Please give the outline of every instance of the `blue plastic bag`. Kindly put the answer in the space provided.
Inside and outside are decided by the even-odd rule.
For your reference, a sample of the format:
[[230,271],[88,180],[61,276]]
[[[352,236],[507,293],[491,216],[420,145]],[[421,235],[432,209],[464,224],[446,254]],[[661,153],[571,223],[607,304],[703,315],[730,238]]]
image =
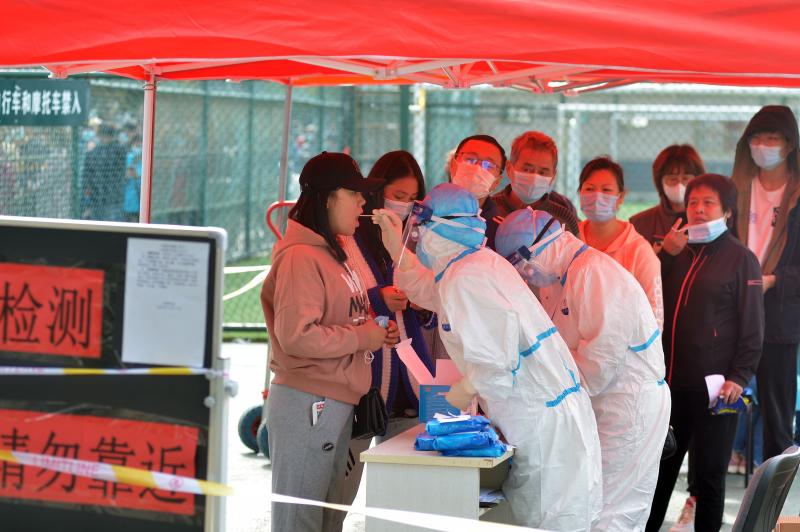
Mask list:
[[501,456],[505,453],[507,449],[505,444],[499,442],[487,447],[476,449],[450,450],[442,451],[442,455],[450,457],[479,457],[496,458]]
[[752,399],[746,395],[742,395],[732,404],[727,404],[720,398],[710,410],[711,415],[721,415],[736,414],[746,412],[748,406],[752,403]]
[[498,442],[498,436],[492,428],[488,427],[485,430],[472,432],[460,433],[455,433],[436,437],[433,443],[434,449],[439,451],[454,450],[463,450],[478,449],[492,446]]
[[488,419],[482,416],[471,416],[469,419],[449,422],[444,422],[434,419],[426,423],[426,432],[433,436],[441,436],[455,433],[480,431],[489,426],[490,423]]
[[414,447],[418,451],[434,451],[434,444],[436,437],[432,436],[425,431],[417,436]]

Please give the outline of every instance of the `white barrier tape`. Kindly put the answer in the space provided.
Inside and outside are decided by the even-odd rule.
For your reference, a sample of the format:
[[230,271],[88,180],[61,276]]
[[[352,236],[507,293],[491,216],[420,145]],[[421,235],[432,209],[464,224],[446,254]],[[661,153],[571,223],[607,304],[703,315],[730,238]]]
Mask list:
[[425,528],[432,530],[446,532],[461,532],[466,530],[480,532],[532,531],[539,532],[545,532],[540,529],[503,524],[442,515],[391,509],[342,505],[272,493],[270,496],[272,501],[282,503],[308,505],[361,514],[367,516],[393,522]]
[[[16,451],[12,451],[0,449],[0,460],[13,463],[55,471],[66,474],[135,486],[166,490],[175,492],[214,496],[228,496],[233,494],[233,489],[227,485],[176,475],[104,463]],[[269,496],[273,502],[292,504],[308,505],[355,513],[383,520],[444,532],[460,532],[464,530],[479,532],[541,531],[537,529],[435,514],[371,507],[343,505],[271,493]]]
[[74,376],[97,375],[147,375],[170,376],[205,375],[210,378],[217,378],[227,376],[225,372],[217,370],[197,368],[181,367],[140,368],[120,369],[82,368],[25,367],[8,366],[0,366],[0,376],[8,375],[29,376],[44,376],[65,375]]
[[223,301],[229,300],[239,296],[247,292],[262,283],[269,273],[269,269],[262,271],[252,278],[250,281],[240,288],[230,293],[223,296]]
[[104,463],[16,451],[0,450],[0,461],[12,462],[27,466],[56,471],[61,473],[135,486],[166,490],[176,492],[204,495],[227,496],[233,493],[233,488],[222,484],[176,475]]
[[244,273],[265,271],[269,271],[271,265],[263,265],[261,266],[233,266],[224,268],[224,274],[231,274]]

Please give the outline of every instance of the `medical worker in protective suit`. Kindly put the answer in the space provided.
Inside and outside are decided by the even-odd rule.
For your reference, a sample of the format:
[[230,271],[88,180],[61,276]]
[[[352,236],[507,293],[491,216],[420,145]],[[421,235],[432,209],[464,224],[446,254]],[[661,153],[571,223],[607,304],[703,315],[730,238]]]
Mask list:
[[503,488],[517,524],[554,530],[588,530],[601,509],[602,487],[599,441],[591,403],[579,380],[578,370],[567,347],[543,309],[508,262],[484,246],[485,221],[481,217],[477,201],[467,190],[452,184],[442,184],[434,188],[422,203],[415,204],[405,228],[417,239],[416,255],[405,249],[401,220],[389,211],[375,211],[374,222],[381,226],[384,245],[397,263],[394,281],[416,305],[438,312],[441,339],[464,378],[453,386],[446,399],[454,406],[465,409],[476,394],[487,415],[515,448],[510,474]]
[[660,459],[668,429],[671,402],[668,388],[664,381],[665,369],[663,350],[656,318],[643,290],[634,277],[610,257],[586,244],[567,231],[547,213],[528,208],[510,214],[497,230],[497,251],[507,257],[528,284],[549,290],[553,304],[544,306],[568,346],[581,372],[581,381],[591,397],[597,423],[602,451],[603,473],[603,509],[600,519],[594,523],[593,529],[619,531],[643,530],[647,522],[658,477]]

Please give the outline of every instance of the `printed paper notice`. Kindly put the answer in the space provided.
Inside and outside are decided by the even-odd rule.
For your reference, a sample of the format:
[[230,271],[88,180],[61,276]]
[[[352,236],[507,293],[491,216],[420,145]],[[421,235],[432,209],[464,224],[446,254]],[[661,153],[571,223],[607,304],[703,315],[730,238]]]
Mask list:
[[129,238],[127,250],[122,357],[123,362],[176,366],[202,367],[204,358],[206,331],[209,243],[157,239]]

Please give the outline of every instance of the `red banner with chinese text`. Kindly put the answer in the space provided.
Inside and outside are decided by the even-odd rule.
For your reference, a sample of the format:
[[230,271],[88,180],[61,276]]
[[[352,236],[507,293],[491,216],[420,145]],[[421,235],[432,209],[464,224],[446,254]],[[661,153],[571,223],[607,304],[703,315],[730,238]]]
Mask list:
[[[85,460],[142,469],[195,478],[195,461],[199,432],[197,428],[170,424],[91,416],[56,414],[34,411],[0,410],[0,449],[27,452],[57,457]],[[193,515],[195,511],[194,495],[140,487],[87,478],[10,462],[0,462],[0,497],[105,506],[188,515]]]
[[13,263],[0,263],[0,351],[12,351],[54,355],[99,358],[101,354],[102,312],[104,278],[105,274],[102,270],[33,265]]

